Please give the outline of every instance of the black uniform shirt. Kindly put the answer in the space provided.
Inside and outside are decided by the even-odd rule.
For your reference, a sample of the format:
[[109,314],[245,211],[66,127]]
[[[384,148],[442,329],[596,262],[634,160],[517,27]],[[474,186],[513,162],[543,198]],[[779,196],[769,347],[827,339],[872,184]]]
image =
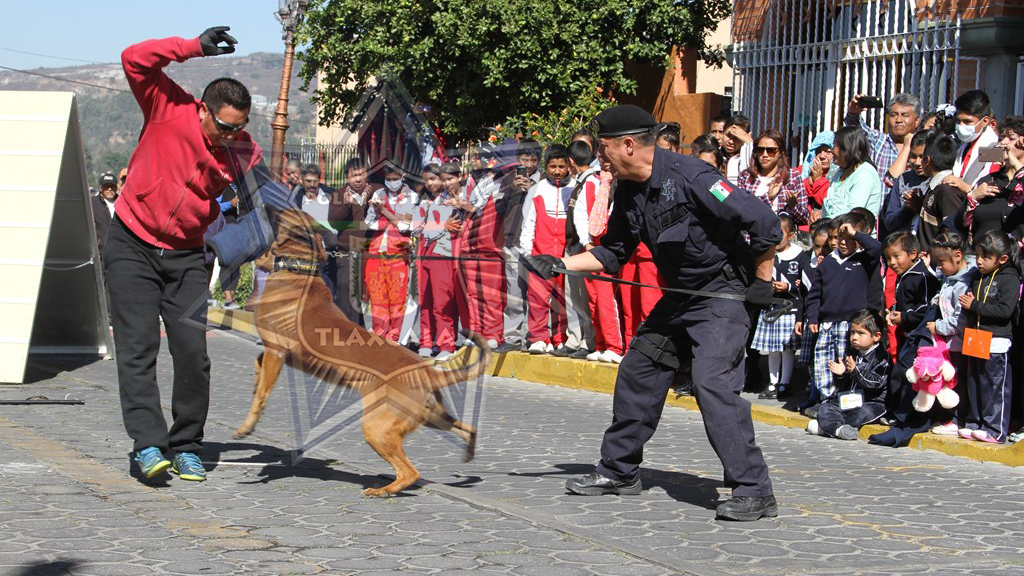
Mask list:
[[[647,182],[619,181],[615,195],[615,206],[600,245],[591,251],[609,273],[615,274],[631,256],[641,240],[649,247],[659,272],[668,287],[699,289],[719,275],[730,256],[739,261],[761,254],[778,244],[781,239],[780,220],[764,202],[732,185],[716,170],[701,160],[656,148],[651,175]],[[743,235],[744,230],[750,235],[749,245]]]

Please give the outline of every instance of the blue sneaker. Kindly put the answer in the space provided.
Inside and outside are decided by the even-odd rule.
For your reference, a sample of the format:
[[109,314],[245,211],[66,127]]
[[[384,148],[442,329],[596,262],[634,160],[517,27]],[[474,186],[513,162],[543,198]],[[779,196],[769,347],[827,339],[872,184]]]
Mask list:
[[171,469],[171,472],[178,475],[182,480],[199,481],[204,481],[206,478],[206,471],[199,457],[194,453],[182,452],[175,455]]
[[151,478],[165,471],[172,464],[163,455],[160,449],[156,447],[149,447],[137,452],[134,459],[138,464],[144,477]]

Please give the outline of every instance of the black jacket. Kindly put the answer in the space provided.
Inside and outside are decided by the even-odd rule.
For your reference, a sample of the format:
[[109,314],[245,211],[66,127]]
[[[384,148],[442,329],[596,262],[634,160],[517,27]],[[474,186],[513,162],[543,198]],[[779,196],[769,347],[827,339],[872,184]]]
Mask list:
[[99,250],[99,254],[102,255],[107,235],[112,218],[109,210],[102,198],[97,195],[91,197],[94,221],[97,239],[97,243]]
[[[752,264],[754,257],[776,246],[781,239],[781,226],[778,217],[764,202],[730,183],[710,165],[698,159],[655,148],[651,176],[646,182],[620,181],[615,192],[615,207],[610,216],[607,232],[601,239],[601,245],[590,251],[611,275],[617,273],[621,265],[627,262],[641,241],[649,247],[659,272],[668,287],[699,289],[722,275],[728,259],[742,266]],[[749,235],[749,244],[744,240],[743,231]]]
[[966,317],[966,327],[979,329],[991,332],[993,337],[1012,338],[1011,320],[1019,300],[1021,283],[1020,275],[1012,265],[1006,264],[993,273],[984,275],[975,269],[969,282],[970,290],[975,299],[970,309],[963,312]]
[[906,334],[918,326],[924,317],[933,298],[938,292],[941,287],[941,283],[928,268],[923,260],[918,259],[915,264],[898,278],[895,290],[896,310],[902,314],[901,326]]
[[869,307],[869,289],[874,277],[879,276],[880,260],[882,250],[881,245],[877,240],[864,233],[858,233],[853,237],[863,249],[844,259],[838,256],[838,250],[826,256],[810,275],[812,284],[809,291],[805,307],[806,321],[811,324],[818,324],[822,322],[848,321],[856,312]]
[[852,372],[847,372],[836,378],[836,392],[841,394],[847,392],[858,391],[863,393],[865,402],[873,401],[886,402],[888,385],[893,365],[891,356],[880,344],[862,357],[855,355],[856,369]]

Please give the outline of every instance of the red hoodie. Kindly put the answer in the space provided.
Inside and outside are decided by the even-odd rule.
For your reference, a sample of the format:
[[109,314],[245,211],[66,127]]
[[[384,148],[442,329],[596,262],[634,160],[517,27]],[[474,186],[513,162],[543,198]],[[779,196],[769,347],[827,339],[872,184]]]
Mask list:
[[122,63],[128,83],[144,115],[144,122],[137,147],[129,163],[127,180],[115,204],[115,213],[128,229],[143,241],[156,247],[176,250],[203,247],[203,234],[220,213],[218,198],[225,187],[233,181],[232,154],[239,168],[250,169],[262,160],[262,151],[243,130],[231,145],[231,153],[226,147],[213,146],[201,126],[198,114],[200,102],[161,71],[173,60],[179,62],[204,55],[198,38],[189,40],[174,38],[150,40],[129,47],[122,54]]

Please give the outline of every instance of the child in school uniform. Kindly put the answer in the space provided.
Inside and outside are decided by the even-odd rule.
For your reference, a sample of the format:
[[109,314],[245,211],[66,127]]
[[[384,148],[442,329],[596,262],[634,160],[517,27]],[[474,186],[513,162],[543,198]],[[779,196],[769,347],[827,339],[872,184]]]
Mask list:
[[838,227],[837,248],[813,270],[805,311],[805,322],[808,330],[817,334],[812,374],[813,388],[803,409],[808,416],[816,414],[816,404],[831,397],[835,391],[829,362],[844,359],[847,354],[849,320],[859,311],[868,307],[869,278],[879,273],[881,244],[867,233],[867,221],[861,214],[849,213],[837,217],[834,222]]
[[[812,272],[819,264],[834,248],[829,231],[833,231],[832,220],[827,218],[822,218],[811,224],[810,231],[811,249],[798,256],[801,270],[800,294],[802,305],[806,306],[807,297],[811,283],[810,276]],[[800,351],[799,362],[806,367],[813,367],[813,356],[817,335],[809,330],[803,330],[800,336]],[[781,399],[786,397],[787,393],[783,391],[778,395]]]
[[[534,256],[541,255],[564,257],[566,245],[566,234],[567,202],[573,188],[569,175],[567,147],[552,143],[545,153],[545,176],[531,189],[524,202],[522,230],[518,246],[522,254]],[[530,274],[528,282],[528,321],[530,345],[528,351],[533,354],[549,353],[565,342],[567,323],[563,277],[559,275],[547,281],[536,274]]]
[[[939,315],[935,321],[928,322],[927,327],[933,334],[944,338],[950,351],[950,358],[961,382],[966,382],[964,357],[962,353],[964,324],[965,320],[959,298],[970,290],[968,282],[978,269],[964,258],[964,239],[959,233],[944,231],[933,239],[930,250],[932,265],[945,276],[937,296],[933,297],[932,305],[937,307]],[[959,424],[966,424],[966,411],[969,404],[967,394],[961,394],[959,403],[955,411],[946,422],[932,427],[930,432],[940,435],[958,435]]]
[[971,276],[970,291],[959,297],[966,321],[964,327],[990,334],[989,355],[987,359],[971,356],[972,348],[966,334],[964,347],[967,369],[967,391],[969,403],[966,425],[958,431],[961,437],[992,443],[1006,443],[1010,423],[1012,376],[1009,355],[1012,333],[1011,322],[1020,297],[1021,279],[1017,268],[1018,244],[1003,232],[992,230],[976,239],[974,245],[977,261],[977,272]]
[[829,361],[829,368],[834,377],[836,393],[821,404],[814,419],[808,422],[807,431],[812,434],[832,437],[844,440],[857,440],[861,426],[878,421],[886,412],[886,392],[893,364],[890,356],[884,347],[883,336],[884,325],[877,312],[862,310],[855,314],[849,323],[850,344],[854,354],[841,359]]
[[799,257],[804,253],[798,246],[792,243],[796,230],[795,221],[787,214],[781,214],[782,240],[777,246],[773,272],[773,285],[776,298],[790,299],[794,304],[794,311],[782,315],[770,322],[766,320],[764,310],[760,314],[751,347],[768,356],[769,382],[758,398],[763,399],[775,399],[784,394],[792,375],[798,338],[795,332],[795,323],[801,319],[800,281],[802,272]]

